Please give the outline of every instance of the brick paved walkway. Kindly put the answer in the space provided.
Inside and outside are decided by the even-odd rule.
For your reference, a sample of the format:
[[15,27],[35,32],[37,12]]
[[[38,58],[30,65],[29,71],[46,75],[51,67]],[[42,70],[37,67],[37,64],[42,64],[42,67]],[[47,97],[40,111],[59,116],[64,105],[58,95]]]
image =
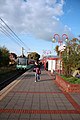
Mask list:
[[20,77],[16,80],[14,80],[18,83],[13,87],[9,89],[11,90],[6,89],[6,91],[7,93],[4,92],[4,90],[0,92],[4,94],[5,95],[1,95],[0,108],[0,120],[80,120],[80,94],[78,93],[69,93],[71,94],[61,91],[59,87],[55,82],[55,80],[53,80],[51,75],[49,75],[47,71],[42,70],[41,79],[41,80],[42,81],[34,83],[35,79],[34,74],[33,72],[27,72],[25,73]]

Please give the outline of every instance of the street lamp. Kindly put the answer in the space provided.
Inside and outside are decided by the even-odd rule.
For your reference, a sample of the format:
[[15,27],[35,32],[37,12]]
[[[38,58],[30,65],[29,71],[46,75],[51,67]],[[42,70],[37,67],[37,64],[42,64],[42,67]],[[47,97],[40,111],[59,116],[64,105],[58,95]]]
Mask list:
[[[65,34],[62,35],[62,40],[65,35],[66,37],[65,41],[67,42],[68,41],[68,36]],[[63,40],[62,41],[63,41]]]
[[[58,34],[54,34],[53,38],[52,39],[53,44],[54,43],[58,41],[59,44],[60,42],[59,50],[60,52],[64,51],[65,47],[64,49],[64,45],[60,45],[63,43],[64,39],[63,38],[66,37],[65,42],[68,42],[68,36],[66,34],[62,34],[62,40],[61,38],[60,40],[60,35]],[[60,61],[60,75],[61,73],[61,59]],[[58,37],[58,40],[55,38]],[[61,57],[61,56],[60,55],[60,57]]]
[[58,44],[59,42],[61,46],[62,40],[60,40],[60,38],[59,34],[54,34],[54,36],[52,40],[53,44],[54,43],[57,41],[56,36],[58,37]]
[[68,36],[66,34],[62,34],[62,40],[60,39],[60,35],[58,34],[54,34],[54,38],[53,36],[52,41],[53,43],[57,42],[56,35],[58,38],[58,44],[59,42],[61,46],[61,42],[62,44],[64,40],[63,39],[64,36],[66,36],[65,42],[66,41],[67,43],[68,39]]

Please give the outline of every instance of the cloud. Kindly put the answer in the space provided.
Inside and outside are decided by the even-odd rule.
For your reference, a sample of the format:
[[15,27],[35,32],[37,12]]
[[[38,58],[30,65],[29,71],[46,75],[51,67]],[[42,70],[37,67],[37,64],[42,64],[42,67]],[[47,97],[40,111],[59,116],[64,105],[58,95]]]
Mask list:
[[59,2],[56,1],[58,0],[27,0],[26,2],[23,0],[0,0],[0,16],[3,20],[7,22],[7,23],[12,29],[21,33],[29,33],[33,35],[38,38],[46,40],[50,40],[54,33],[57,33],[62,34],[64,32],[69,34],[70,36],[71,34],[71,32],[69,28],[65,26],[63,26],[60,20],[60,18],[64,13],[63,8],[64,4],[64,0],[59,0]]

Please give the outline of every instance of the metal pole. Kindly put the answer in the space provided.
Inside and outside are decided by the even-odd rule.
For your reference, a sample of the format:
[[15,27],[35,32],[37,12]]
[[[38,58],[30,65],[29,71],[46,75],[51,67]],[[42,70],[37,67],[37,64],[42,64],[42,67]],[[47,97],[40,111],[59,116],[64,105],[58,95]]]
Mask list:
[[[55,37],[58,36],[58,43],[60,43],[60,47],[63,42],[63,37],[66,36],[66,42],[68,40],[68,36],[66,34],[62,34],[62,41],[60,38],[59,34],[54,34],[54,36],[52,40],[52,42],[56,42],[56,41]],[[61,74],[62,67],[61,62],[61,58],[62,56],[60,54],[60,65],[59,70],[60,68],[59,73]],[[51,62],[51,66],[52,68],[52,64]],[[61,51],[60,50],[60,52],[61,52]]]
[[22,46],[22,58],[24,55],[24,48]]

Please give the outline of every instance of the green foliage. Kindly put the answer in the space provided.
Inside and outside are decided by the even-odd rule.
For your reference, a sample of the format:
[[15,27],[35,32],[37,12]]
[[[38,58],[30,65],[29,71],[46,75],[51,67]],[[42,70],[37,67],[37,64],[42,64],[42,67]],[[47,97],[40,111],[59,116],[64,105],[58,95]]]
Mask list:
[[9,52],[6,47],[2,46],[4,47],[0,47],[0,66],[5,66],[9,64]]
[[60,53],[58,49],[59,49],[59,48],[58,44],[55,48],[55,50],[58,56],[59,56],[59,52]]
[[65,80],[73,84],[80,84],[80,78],[72,77],[67,77],[62,75],[61,77]]
[[[73,40],[68,40],[66,43],[66,48],[62,53],[62,65],[64,66],[62,66],[64,70],[64,76],[62,76],[63,79],[71,83],[76,84],[80,84],[80,78],[72,77],[72,75],[73,71],[74,71],[78,68],[80,67],[80,40],[76,38],[71,39]],[[58,46],[56,46],[55,50],[57,53],[58,55]]]
[[34,52],[33,52],[29,54],[28,55],[28,59],[39,60],[40,56],[38,53]]
[[79,46],[80,44],[80,40],[79,40],[76,38],[75,38],[71,40],[66,43],[66,48],[62,54],[62,59],[64,66],[64,74],[67,76],[71,76],[72,72],[79,67],[80,67],[80,50]]

